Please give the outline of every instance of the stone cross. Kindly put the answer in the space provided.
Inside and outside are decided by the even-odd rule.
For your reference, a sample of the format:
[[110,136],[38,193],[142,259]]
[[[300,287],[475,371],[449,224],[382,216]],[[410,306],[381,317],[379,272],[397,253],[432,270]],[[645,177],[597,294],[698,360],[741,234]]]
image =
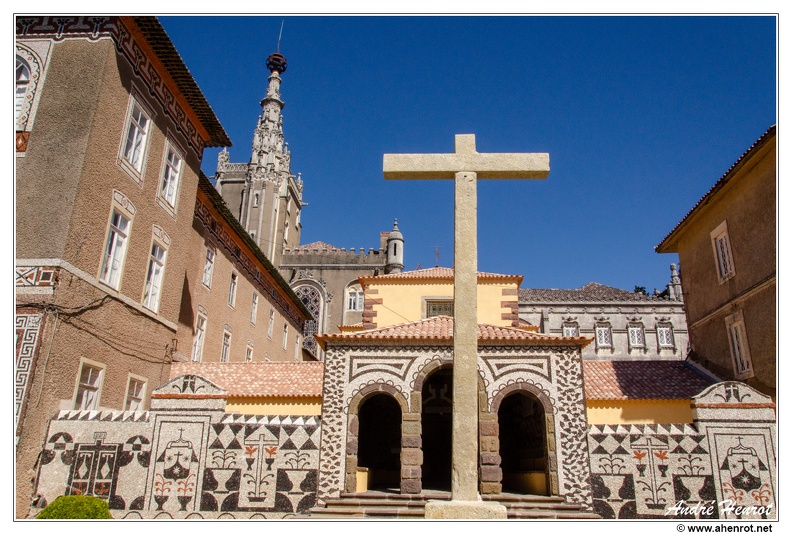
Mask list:
[[[464,504],[455,511],[440,512],[438,518],[495,518],[500,514],[481,510],[487,508],[465,502],[478,502],[478,409],[477,324],[477,179],[545,179],[549,172],[549,153],[477,153],[475,146],[475,134],[455,135],[455,152],[451,154],[385,154],[383,160],[384,178],[394,180],[421,179],[455,179],[454,300],[452,475],[452,501]],[[427,519],[431,509],[427,506]]]

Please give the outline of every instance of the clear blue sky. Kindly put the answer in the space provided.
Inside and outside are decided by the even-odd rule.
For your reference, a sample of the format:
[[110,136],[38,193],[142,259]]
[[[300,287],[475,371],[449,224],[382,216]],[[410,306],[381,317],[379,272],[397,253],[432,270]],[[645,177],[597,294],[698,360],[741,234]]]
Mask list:
[[[524,275],[523,288],[575,288],[592,281],[631,290],[635,285],[663,289],[677,255],[658,254],[653,250],[718,179],[776,119],[776,18],[767,16],[629,17],[578,16],[444,17],[258,17],[161,17],[162,23],[235,145],[229,149],[232,162],[248,162],[252,137],[267,83],[266,57],[276,49],[281,22],[285,20],[280,48],[289,64],[283,76],[284,132],[292,153],[292,173],[301,173],[305,184],[302,244],[320,240],[343,248],[377,247],[379,231],[390,230],[395,217],[405,237],[405,269],[435,266],[435,245],[440,245],[440,266],[453,265],[453,189],[451,181],[384,181],[382,171],[383,153],[452,153],[455,133],[475,133],[478,152],[549,152],[551,172],[545,181],[479,181],[479,270]],[[218,148],[205,151],[203,171],[214,175]]]

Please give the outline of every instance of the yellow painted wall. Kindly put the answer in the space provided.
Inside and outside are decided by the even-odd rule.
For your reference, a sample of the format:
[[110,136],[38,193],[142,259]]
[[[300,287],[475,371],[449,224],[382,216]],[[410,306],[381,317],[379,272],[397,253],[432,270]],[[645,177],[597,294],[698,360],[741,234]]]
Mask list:
[[246,397],[234,398],[228,397],[226,407],[226,412],[256,415],[283,416],[317,416],[321,415],[321,411],[322,397],[293,398],[276,398]]
[[605,401],[587,401],[587,416],[589,425],[614,424],[647,424],[692,423],[693,417],[690,399],[681,400],[627,400]]
[[[382,304],[373,304],[373,309],[376,313],[374,320],[378,328],[425,319],[425,298],[452,299],[454,294],[453,281],[392,280],[387,282],[372,283],[367,286],[365,292],[366,299],[382,299]],[[478,322],[499,326],[511,326],[511,320],[502,319],[502,313],[511,313],[511,309],[500,306],[503,301],[518,302],[516,292],[518,285],[514,283],[479,281],[477,290]],[[513,290],[514,295],[503,295],[503,289]],[[375,289],[376,293],[370,291]]]

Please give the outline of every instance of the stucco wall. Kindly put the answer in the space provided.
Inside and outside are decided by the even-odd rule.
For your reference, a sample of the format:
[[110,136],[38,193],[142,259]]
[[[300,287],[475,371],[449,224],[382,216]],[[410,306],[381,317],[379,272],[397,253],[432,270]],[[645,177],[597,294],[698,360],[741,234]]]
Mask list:
[[587,418],[589,425],[616,424],[665,424],[672,423],[679,424],[692,423],[693,415],[690,404],[690,400],[627,400],[597,401],[587,400],[586,405]]

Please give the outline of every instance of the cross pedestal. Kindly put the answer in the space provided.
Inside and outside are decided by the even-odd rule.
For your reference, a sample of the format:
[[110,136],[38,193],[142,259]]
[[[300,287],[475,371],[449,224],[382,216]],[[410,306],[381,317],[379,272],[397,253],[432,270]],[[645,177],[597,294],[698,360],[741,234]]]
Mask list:
[[452,498],[451,502],[431,501],[426,505],[426,518],[446,519],[459,518],[506,518],[506,507],[496,502],[483,502],[478,492],[478,460],[479,456],[478,431],[477,284],[477,179],[545,179],[549,172],[549,155],[545,153],[478,153],[475,149],[475,135],[455,135],[455,152],[451,154],[385,154],[383,160],[384,178],[397,180],[416,179],[455,179],[454,323],[452,421]]

